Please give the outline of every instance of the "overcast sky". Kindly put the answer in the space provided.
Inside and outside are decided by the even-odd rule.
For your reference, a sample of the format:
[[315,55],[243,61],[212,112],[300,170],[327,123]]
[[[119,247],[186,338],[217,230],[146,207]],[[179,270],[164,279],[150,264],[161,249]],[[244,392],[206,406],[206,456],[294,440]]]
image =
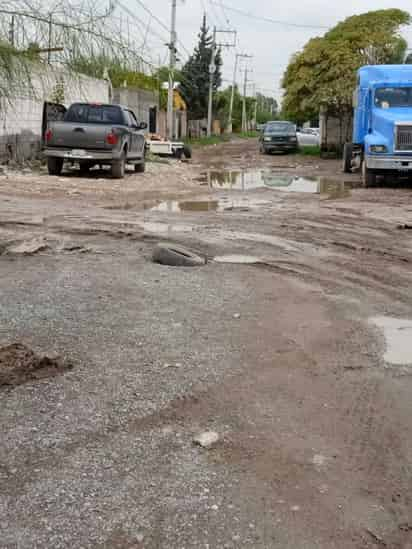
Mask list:
[[[248,61],[248,65],[252,70],[251,79],[262,93],[281,98],[280,78],[292,54],[303,47],[311,37],[322,35],[325,31],[321,29],[295,28],[253,19],[222,8],[219,4],[229,6],[259,16],[296,24],[330,27],[348,16],[372,10],[397,7],[412,12],[412,4],[410,0],[399,0],[394,4],[393,0],[348,0],[338,3],[333,0],[276,0],[211,0],[177,0],[177,25],[178,37],[190,53],[196,42],[202,16],[205,9],[211,27],[236,29],[238,33],[237,49],[224,50],[224,84],[228,86],[233,77],[234,57],[236,51],[253,55],[253,59]],[[168,34],[160,24],[152,20],[148,41],[148,50],[156,63],[165,61],[167,52],[160,39]],[[170,26],[171,0],[145,0],[144,2],[165,25]],[[136,0],[123,0],[126,5],[144,21],[148,22],[150,18]],[[412,49],[412,28],[407,28],[404,33]],[[184,58],[185,53],[179,45],[179,51]],[[239,72],[238,80],[243,77]],[[249,93],[253,91],[251,86]]]

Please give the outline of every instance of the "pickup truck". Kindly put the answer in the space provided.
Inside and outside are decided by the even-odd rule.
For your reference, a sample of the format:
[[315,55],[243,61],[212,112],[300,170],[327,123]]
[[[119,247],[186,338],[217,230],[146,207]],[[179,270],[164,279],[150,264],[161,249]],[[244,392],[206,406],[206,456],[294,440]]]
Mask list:
[[351,172],[354,168],[362,169],[363,183],[367,187],[375,185],[378,175],[395,174],[412,174],[412,65],[382,65],[361,67],[358,72],[358,84],[354,94],[354,125],[352,142],[345,144],[344,149],[343,168],[344,172]]
[[75,103],[67,110],[62,106],[54,104],[54,112],[60,113],[61,120],[53,121],[47,120],[44,130],[44,154],[47,159],[49,175],[58,175],[62,172],[64,161],[73,164],[78,163],[82,172],[86,174],[90,168],[96,165],[111,165],[111,173],[114,178],[124,178],[126,162],[134,164],[136,172],[145,172],[145,138],[141,131],[147,127],[147,123],[139,123],[132,111],[125,107],[119,105],[107,104]]

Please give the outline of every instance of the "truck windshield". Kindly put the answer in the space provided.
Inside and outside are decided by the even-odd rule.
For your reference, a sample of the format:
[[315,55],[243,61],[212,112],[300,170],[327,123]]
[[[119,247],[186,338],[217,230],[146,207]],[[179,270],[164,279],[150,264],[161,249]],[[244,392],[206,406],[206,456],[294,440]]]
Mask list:
[[296,130],[295,129],[294,125],[289,123],[284,123],[278,122],[280,123],[272,123],[266,124],[265,129],[265,133],[292,133]]
[[64,119],[66,122],[79,123],[108,124],[113,124],[120,125],[124,124],[121,108],[115,106],[105,105],[74,104],[69,109],[66,114]]
[[412,107],[412,87],[383,87],[376,89],[375,95],[375,106],[381,108],[387,108]]

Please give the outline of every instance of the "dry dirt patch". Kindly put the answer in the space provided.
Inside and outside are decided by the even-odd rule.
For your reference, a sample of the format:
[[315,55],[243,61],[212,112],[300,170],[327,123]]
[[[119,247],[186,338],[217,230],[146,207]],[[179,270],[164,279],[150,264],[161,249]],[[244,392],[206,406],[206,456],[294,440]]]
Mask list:
[[8,387],[15,387],[29,381],[53,377],[60,375],[72,368],[71,364],[65,362],[58,357],[51,357],[39,355],[25,345],[18,343],[14,343],[6,346],[0,347],[0,389]]

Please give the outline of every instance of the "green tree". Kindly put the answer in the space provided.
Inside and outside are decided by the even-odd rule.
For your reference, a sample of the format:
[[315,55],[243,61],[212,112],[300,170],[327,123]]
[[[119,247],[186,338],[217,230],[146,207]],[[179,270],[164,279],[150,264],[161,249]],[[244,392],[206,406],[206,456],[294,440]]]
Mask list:
[[402,62],[406,49],[406,42],[399,34],[400,26],[410,23],[410,14],[397,8],[370,12],[348,18],[332,29],[322,37],[311,39],[301,52],[294,55],[284,75],[283,84],[285,91],[283,105],[284,115],[301,122],[317,117],[322,105],[327,116],[335,116],[342,120],[352,113],[352,94],[356,84],[356,72],[362,65]]
[[[187,62],[182,69],[180,76],[181,77],[179,90],[188,107],[189,114],[190,118],[195,119],[206,118],[208,109],[209,85],[210,81],[209,68],[212,60],[213,42],[213,38],[207,25],[206,16],[204,16],[202,25],[200,31],[198,44]],[[216,53],[215,60],[216,70],[214,74],[213,83],[214,98],[216,99],[216,95],[217,91],[221,85],[222,79],[221,75],[222,59],[220,48]]]

